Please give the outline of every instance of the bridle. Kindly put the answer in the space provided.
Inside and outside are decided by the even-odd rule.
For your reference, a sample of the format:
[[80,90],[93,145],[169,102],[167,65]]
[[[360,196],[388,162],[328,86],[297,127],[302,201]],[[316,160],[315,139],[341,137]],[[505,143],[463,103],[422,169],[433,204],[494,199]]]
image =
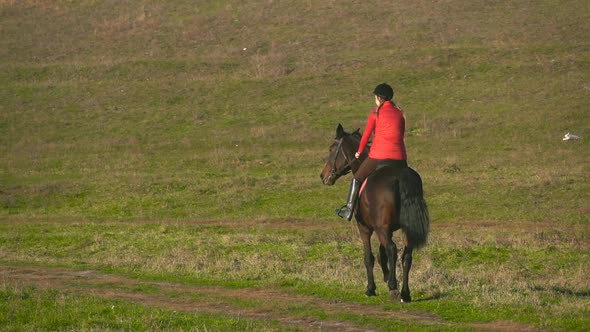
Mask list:
[[[351,165],[358,159],[354,158],[349,158],[344,151],[342,147],[343,142],[345,137],[341,137],[338,141],[336,153],[333,159],[332,166],[329,175],[325,181],[325,182],[329,182],[333,178],[338,178],[349,173],[352,170]],[[336,169],[336,162],[340,153],[342,153],[344,157],[346,162],[347,162],[345,166],[339,170]]]

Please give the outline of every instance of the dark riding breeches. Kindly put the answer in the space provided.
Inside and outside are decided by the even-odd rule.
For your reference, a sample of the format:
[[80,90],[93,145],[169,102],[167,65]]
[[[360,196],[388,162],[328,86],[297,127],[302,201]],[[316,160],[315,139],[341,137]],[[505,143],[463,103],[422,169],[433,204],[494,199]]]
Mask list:
[[405,160],[384,159],[380,159],[366,158],[359,167],[359,169],[355,172],[354,177],[356,180],[362,183],[375,169],[382,164],[389,166],[393,166],[395,168],[395,172],[398,173],[402,169],[407,166],[407,161]]

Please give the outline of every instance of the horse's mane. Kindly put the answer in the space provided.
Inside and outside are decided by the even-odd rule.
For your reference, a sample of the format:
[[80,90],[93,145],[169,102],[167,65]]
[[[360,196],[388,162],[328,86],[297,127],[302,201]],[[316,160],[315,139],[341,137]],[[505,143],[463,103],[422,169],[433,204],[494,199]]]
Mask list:
[[[352,136],[360,141],[362,137],[362,133],[360,132],[360,128],[358,129],[348,135]],[[373,141],[369,141],[365,149],[370,149],[372,142]]]

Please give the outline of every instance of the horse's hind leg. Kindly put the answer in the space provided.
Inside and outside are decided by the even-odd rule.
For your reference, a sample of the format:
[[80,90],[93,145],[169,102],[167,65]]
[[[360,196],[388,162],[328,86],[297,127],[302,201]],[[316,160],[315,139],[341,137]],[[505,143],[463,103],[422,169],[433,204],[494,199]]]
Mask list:
[[406,246],[402,255],[403,273],[403,284],[402,288],[401,297],[402,302],[411,302],[410,290],[409,287],[409,273],[411,268],[412,262],[412,256],[413,248],[409,246]]
[[385,248],[382,244],[380,244],[379,249],[379,260],[383,273],[384,278],[384,282],[387,282],[389,277],[388,259],[387,254]]
[[359,227],[361,238],[363,243],[364,251],[364,263],[366,268],[367,278],[367,289],[365,295],[368,296],[376,296],[376,286],[374,280],[374,276],[373,271],[375,258],[372,252],[371,243],[370,239],[372,234],[372,231]]
[[381,243],[384,246],[388,261],[389,268],[389,272],[387,280],[388,287],[390,291],[390,295],[391,299],[395,301],[399,300],[399,294],[398,285],[396,277],[396,269],[397,253],[398,251],[396,246],[392,239],[391,233],[384,231],[377,231],[378,236]]

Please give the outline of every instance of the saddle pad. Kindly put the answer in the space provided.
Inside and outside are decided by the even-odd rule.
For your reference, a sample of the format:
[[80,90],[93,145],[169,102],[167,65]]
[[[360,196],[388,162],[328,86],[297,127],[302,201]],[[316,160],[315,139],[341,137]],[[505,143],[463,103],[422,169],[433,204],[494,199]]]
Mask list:
[[359,190],[359,192],[358,196],[360,197],[362,194],[367,183],[368,178],[364,180]]

